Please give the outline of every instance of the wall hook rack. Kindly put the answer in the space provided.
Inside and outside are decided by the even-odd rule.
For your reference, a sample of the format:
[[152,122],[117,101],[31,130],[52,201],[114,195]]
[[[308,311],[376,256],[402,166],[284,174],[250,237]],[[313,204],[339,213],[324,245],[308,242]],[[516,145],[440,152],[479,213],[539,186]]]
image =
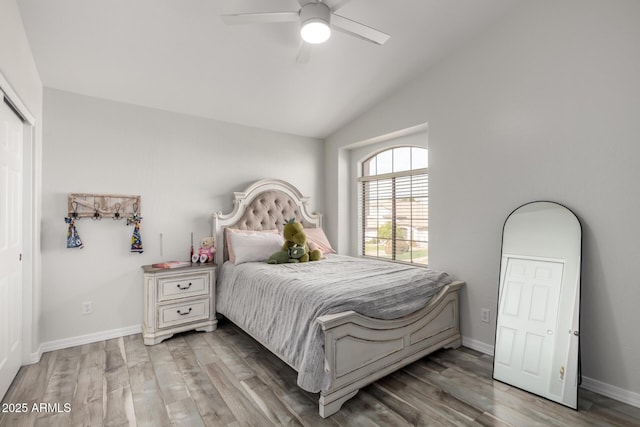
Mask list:
[[86,193],[72,193],[68,195],[68,217],[76,219],[83,218],[101,219],[105,217],[117,220],[129,217],[138,217],[141,215],[140,208],[141,196],[137,195],[88,194]]

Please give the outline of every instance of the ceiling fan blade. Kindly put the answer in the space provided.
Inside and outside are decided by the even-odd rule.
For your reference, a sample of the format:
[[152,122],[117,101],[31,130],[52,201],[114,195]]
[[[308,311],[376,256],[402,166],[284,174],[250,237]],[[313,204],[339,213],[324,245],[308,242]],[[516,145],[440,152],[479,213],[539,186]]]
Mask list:
[[308,62],[310,58],[311,50],[311,44],[304,42],[306,41],[301,41],[298,52],[296,60],[299,63],[304,64]]
[[323,3],[325,3],[330,9],[333,12],[337,11],[351,1],[352,0],[324,0]]
[[225,14],[221,16],[222,20],[227,24],[233,25],[238,24],[268,23],[291,22],[295,22],[299,20],[299,13],[297,12],[276,12],[254,13]]
[[[349,2],[352,0],[321,0],[323,4],[324,3],[329,7],[332,12],[334,12],[339,9],[341,8]],[[315,3],[319,0],[297,0],[301,7],[302,7],[309,3]]]
[[382,45],[389,40],[390,35],[378,30],[336,14],[333,14],[331,20],[331,26],[339,31],[347,33],[379,45]]

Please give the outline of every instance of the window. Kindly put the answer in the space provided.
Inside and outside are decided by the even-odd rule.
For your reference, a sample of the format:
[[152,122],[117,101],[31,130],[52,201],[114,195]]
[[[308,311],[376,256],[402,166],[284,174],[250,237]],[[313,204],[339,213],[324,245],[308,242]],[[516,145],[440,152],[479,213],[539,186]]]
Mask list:
[[428,265],[428,152],[426,148],[404,146],[392,148],[378,153],[363,162],[361,176],[359,180],[361,200],[361,217],[362,255],[404,262]]

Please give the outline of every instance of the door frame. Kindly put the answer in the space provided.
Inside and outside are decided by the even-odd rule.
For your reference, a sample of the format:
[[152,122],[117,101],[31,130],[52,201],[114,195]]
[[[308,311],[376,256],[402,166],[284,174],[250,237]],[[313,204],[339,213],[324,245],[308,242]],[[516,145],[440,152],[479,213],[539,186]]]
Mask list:
[[23,219],[22,242],[22,353],[22,365],[35,363],[40,360],[41,352],[38,333],[39,329],[40,308],[40,234],[41,162],[41,148],[37,143],[35,118],[0,71],[0,95],[6,97],[15,111],[22,117],[24,125],[23,138]]

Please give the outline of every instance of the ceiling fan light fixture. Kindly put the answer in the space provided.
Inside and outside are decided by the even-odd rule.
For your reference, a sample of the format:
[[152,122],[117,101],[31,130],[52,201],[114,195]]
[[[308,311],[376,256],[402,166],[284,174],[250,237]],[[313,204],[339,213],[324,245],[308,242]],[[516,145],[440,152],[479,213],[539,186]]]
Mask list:
[[315,44],[319,44],[324,42],[328,40],[331,34],[330,28],[326,22],[320,21],[307,21],[301,29],[301,35],[303,40],[308,43]]
[[303,40],[308,43],[315,44],[319,44],[328,40],[331,34],[330,21],[331,12],[329,8],[326,4],[319,2],[315,3],[308,3],[302,7],[300,11],[301,25],[300,33]]

